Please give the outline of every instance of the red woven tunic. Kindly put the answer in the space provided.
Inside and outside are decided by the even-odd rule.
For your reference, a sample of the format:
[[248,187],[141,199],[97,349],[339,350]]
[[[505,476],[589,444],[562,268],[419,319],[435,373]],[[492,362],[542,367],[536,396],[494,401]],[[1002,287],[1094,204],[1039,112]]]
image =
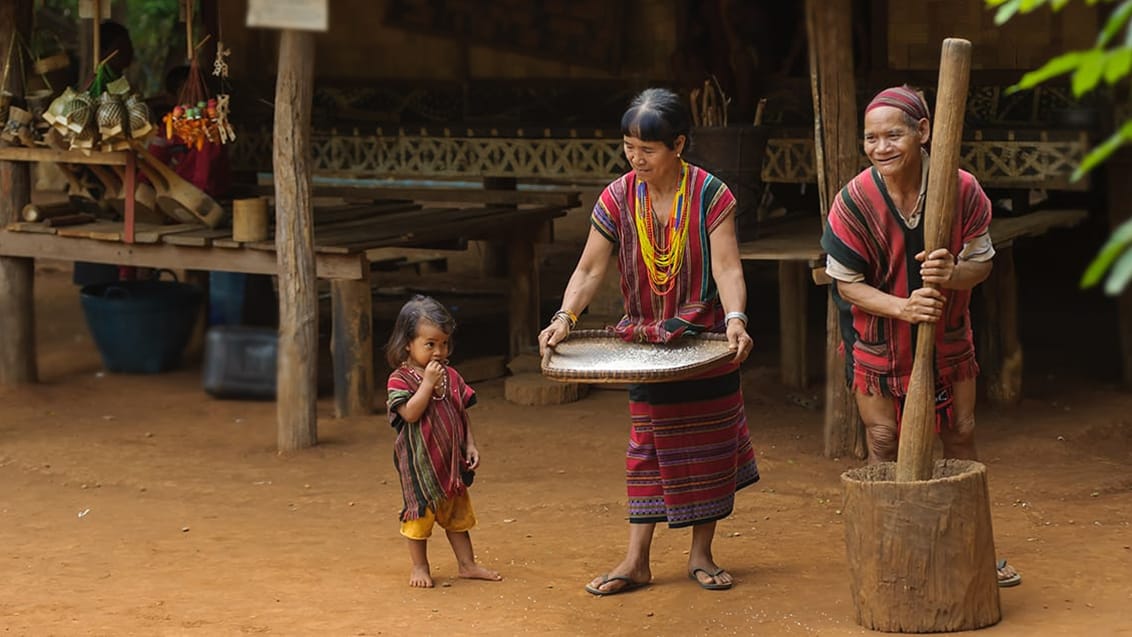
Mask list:
[[424,514],[426,507],[435,509],[437,503],[462,493],[467,488],[460,476],[466,450],[467,428],[467,409],[476,403],[476,393],[452,367],[447,367],[449,393],[440,400],[431,400],[419,422],[409,423],[399,416],[398,409],[412,397],[420,386],[420,380],[403,366],[392,371],[388,379],[388,414],[390,422],[397,434],[394,446],[394,462],[401,484],[404,504],[401,514],[401,521],[417,519]]
[[[909,230],[891,199],[879,173],[871,167],[862,172],[840,191],[831,208],[821,244],[830,256],[852,270],[864,274],[864,283],[890,294],[904,298],[923,285],[915,255],[924,249],[924,222]],[[840,297],[834,287],[834,297],[839,309],[839,320],[846,357],[846,374],[854,390],[871,395],[905,396],[914,358],[917,326],[904,321],[868,314]],[[942,290],[946,298],[943,317],[936,332],[935,359],[937,387],[946,387],[958,381],[975,377],[978,373],[969,315],[970,290]],[[965,244],[987,231],[991,220],[991,203],[973,176],[961,169],[958,174],[957,204],[947,249],[957,256]]]

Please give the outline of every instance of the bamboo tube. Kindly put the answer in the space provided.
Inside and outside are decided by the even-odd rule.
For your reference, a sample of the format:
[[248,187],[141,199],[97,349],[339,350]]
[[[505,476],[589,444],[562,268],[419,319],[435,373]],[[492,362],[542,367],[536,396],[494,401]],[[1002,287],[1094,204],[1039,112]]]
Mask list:
[[268,239],[268,212],[266,199],[262,197],[245,199],[237,199],[233,201],[233,215],[232,219],[233,227],[232,239],[236,241],[245,242],[262,241]]
[[30,203],[24,206],[21,213],[22,218],[26,221],[31,222],[39,222],[54,218],[72,214],[79,212],[69,201],[44,204]]

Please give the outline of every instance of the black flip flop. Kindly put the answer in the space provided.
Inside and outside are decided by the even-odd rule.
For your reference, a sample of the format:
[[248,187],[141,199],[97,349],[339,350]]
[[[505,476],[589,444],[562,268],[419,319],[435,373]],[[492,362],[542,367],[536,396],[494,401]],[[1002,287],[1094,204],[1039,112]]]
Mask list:
[[733,582],[725,583],[717,583],[713,581],[705,582],[699,579],[697,574],[701,572],[707,575],[714,580],[719,575],[725,572],[725,569],[720,568],[713,573],[701,568],[695,568],[688,572],[689,578],[697,582],[703,588],[707,590],[727,590],[733,587]]
[[[586,591],[596,596],[608,596],[628,592],[648,585],[650,582],[640,582],[633,580],[627,576],[612,576],[604,575],[601,582],[596,587],[589,583],[585,587]],[[600,587],[610,582],[623,581],[625,585],[614,590],[604,591]]]

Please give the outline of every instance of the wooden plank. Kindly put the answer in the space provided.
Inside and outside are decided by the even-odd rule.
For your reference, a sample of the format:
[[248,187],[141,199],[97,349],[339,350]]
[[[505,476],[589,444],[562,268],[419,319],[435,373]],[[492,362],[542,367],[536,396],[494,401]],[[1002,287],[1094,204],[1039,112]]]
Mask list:
[[204,229],[203,226],[192,224],[170,224],[166,225],[146,224],[137,224],[135,234],[135,242],[140,243],[157,243],[167,236]]
[[989,230],[992,240],[996,245],[1010,241],[1016,238],[1027,236],[1037,236],[1056,228],[1072,227],[1084,221],[1088,216],[1088,211],[1079,209],[1061,209],[1057,210],[1044,210],[1014,217],[999,217],[993,219]]
[[161,239],[162,243],[181,246],[209,247],[214,239],[230,236],[231,230],[220,228],[202,228],[200,229],[162,236]]
[[432,225],[439,222],[439,218],[463,209],[458,208],[435,209],[425,209],[417,206],[394,213],[390,213],[379,216],[369,216],[315,226],[315,242],[332,244],[338,236],[352,237],[369,228],[378,229],[390,233],[402,233],[406,230],[415,228],[418,223],[425,223]]
[[487,229],[492,237],[497,238],[516,224],[535,223],[552,214],[565,214],[557,208],[522,209],[472,208],[438,211],[411,223],[377,229],[371,234],[356,233],[345,236],[337,235],[331,238],[319,237],[319,246],[331,246],[341,248],[366,249],[388,243],[388,239],[397,232],[405,233],[397,236],[413,236],[420,231],[431,240],[464,237],[468,238]]
[[51,148],[31,147],[7,147],[0,149],[0,160],[24,162],[43,162],[77,164],[125,166],[128,151],[102,152],[90,152],[78,150],[64,150]]
[[15,232],[23,232],[45,234],[56,234],[57,229],[47,225],[46,223],[38,222],[14,222],[6,226],[7,230]]
[[104,241],[111,241],[116,242],[121,241],[124,229],[121,222],[97,221],[96,222],[73,226],[57,228],[57,235],[63,237],[79,237]]
[[[402,199],[419,201],[488,204],[533,204],[548,205],[569,208],[575,208],[581,205],[580,193],[572,190],[513,190],[507,191],[444,187],[358,186],[324,186],[315,185],[312,191],[313,196],[322,197],[337,197],[360,200],[391,199]],[[257,194],[272,195],[274,191],[271,186],[255,186]]]
[[[126,244],[118,242],[84,240],[79,238],[17,232],[0,231],[0,256],[58,259],[64,261],[85,261],[142,267],[240,272],[258,274],[277,274],[276,257],[271,252],[252,250],[216,250],[162,243],[152,244]],[[316,256],[315,265],[318,279],[360,279],[363,275],[363,256],[359,254],[327,254]]]
[[[740,244],[740,259],[745,260],[788,261],[824,261],[825,254],[820,245],[820,226],[816,222],[785,225],[774,234]],[[1079,209],[1057,209],[1040,211],[1013,217],[997,217],[992,220],[989,231],[995,247],[1007,245],[1015,239],[1022,237],[1037,236],[1057,228],[1068,228],[1079,224],[1088,217],[1088,211]]]
[[374,218],[393,213],[419,209],[424,207],[420,204],[406,201],[388,202],[375,205],[352,205],[330,210],[315,210],[314,219],[316,230],[323,225],[358,219]]

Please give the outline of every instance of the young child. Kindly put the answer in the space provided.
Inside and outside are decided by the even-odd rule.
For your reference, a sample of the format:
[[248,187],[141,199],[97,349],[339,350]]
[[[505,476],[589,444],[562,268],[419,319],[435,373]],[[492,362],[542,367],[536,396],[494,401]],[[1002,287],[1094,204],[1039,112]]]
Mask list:
[[476,521],[467,488],[471,483],[480,461],[466,410],[476,403],[476,394],[456,371],[447,365],[455,322],[445,307],[432,298],[417,295],[404,305],[399,314],[385,351],[388,362],[394,369],[388,380],[388,415],[397,435],[394,447],[394,463],[399,475],[404,502],[400,531],[408,540],[412,564],[409,586],[429,588],[433,586],[427,554],[427,541],[436,522],[443,527],[458,562],[459,577],[499,581],[503,578],[499,574],[476,563],[469,532]]

